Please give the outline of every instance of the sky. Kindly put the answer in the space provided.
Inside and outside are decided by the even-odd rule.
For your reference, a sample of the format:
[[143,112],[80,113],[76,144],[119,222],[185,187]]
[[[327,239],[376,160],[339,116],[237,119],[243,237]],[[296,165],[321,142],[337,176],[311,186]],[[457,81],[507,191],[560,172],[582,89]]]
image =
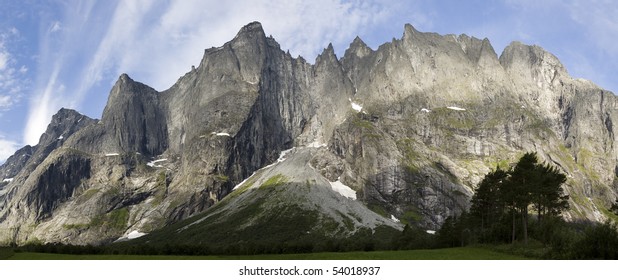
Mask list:
[[402,35],[404,25],[410,22],[418,31],[445,34],[465,34],[479,38],[488,38],[498,54],[512,41],[541,46],[558,57],[573,77],[587,79],[608,90],[618,93],[618,43],[618,1],[608,0],[413,0],[403,1],[385,0],[352,1],[348,0],[278,1],[248,0],[223,1],[217,0],[126,0],[83,0],[0,0],[0,163],[24,145],[35,145],[54,114],[62,107],[74,109],[93,118],[100,118],[110,90],[121,73],[126,73],[134,79],[161,91],[167,89],[179,78],[200,62],[204,49],[220,46],[234,37],[241,27],[252,21],[261,22],[266,34],[272,36],[295,57],[301,56],[311,63],[331,42],[340,58],[355,37],[359,36],[373,49]]

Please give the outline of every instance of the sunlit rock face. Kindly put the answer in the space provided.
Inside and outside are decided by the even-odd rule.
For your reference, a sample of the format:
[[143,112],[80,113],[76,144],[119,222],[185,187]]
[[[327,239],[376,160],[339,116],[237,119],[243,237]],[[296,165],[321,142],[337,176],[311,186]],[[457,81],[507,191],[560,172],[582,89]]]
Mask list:
[[[340,225],[335,232],[341,236],[381,225],[401,229],[403,223],[412,223],[428,230],[437,230],[446,218],[466,210],[476,185],[486,173],[498,166],[505,168],[525,152],[531,151],[569,176],[564,188],[570,196],[570,208],[564,219],[602,220],[616,190],[616,136],[617,100],[614,94],[587,81],[572,79],[557,58],[539,47],[513,42],[498,56],[487,39],[421,32],[406,24],[402,37],[373,50],[357,37],[340,59],[330,44],[312,64],[283,51],[273,37],[267,37],[260,23],[250,23],[223,47],[206,49],[201,63],[161,93],[122,74],[112,88],[101,120],[95,120],[68,109],[59,110],[36,146],[22,148],[0,167],[0,243],[59,242],[78,244],[102,244],[144,233],[208,210],[226,200],[215,213],[230,212],[216,217],[232,217],[250,205],[261,205],[266,208],[247,223],[234,224],[240,229],[266,220],[277,209],[300,209],[316,215],[316,221],[328,221]],[[274,186],[282,190],[265,196],[261,186]],[[221,223],[227,220],[213,217],[204,221]]]

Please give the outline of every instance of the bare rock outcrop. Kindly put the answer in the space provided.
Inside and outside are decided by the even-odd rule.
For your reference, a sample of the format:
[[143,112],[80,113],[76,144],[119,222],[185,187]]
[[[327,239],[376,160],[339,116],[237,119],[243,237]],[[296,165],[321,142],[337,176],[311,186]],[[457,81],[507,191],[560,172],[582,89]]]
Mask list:
[[[233,216],[244,203],[259,204],[304,205],[299,208],[325,212],[341,224],[356,214],[370,223],[400,228],[403,222],[434,230],[448,217],[466,210],[477,183],[495,166],[505,167],[529,150],[569,175],[565,188],[570,197],[571,210],[564,215],[564,219],[604,220],[602,210],[615,200],[618,164],[616,141],[618,100],[614,94],[584,80],[573,79],[556,57],[539,47],[513,42],[498,56],[488,39],[421,32],[406,24],[403,36],[372,50],[357,36],[340,59],[329,44],[313,64],[282,51],[278,43],[266,34],[259,22],[243,27],[231,41],[220,47],[205,50],[203,59],[166,91],[159,92],[122,74],[112,89],[100,122],[63,108],[55,117],[37,146],[22,148],[0,168],[0,176],[7,180],[0,189],[0,242],[26,243],[31,241],[100,244],[112,241],[133,231],[148,232],[220,205],[236,208],[228,214]],[[260,192],[241,193],[233,188],[256,173],[262,185],[277,174],[288,179],[277,196],[262,197]],[[334,182],[350,187],[358,199],[354,202],[343,200],[327,185]],[[292,162],[282,163],[282,152],[296,148]],[[354,227],[339,227],[349,234],[362,225],[354,222]],[[279,173],[268,176],[263,174],[266,167]]]

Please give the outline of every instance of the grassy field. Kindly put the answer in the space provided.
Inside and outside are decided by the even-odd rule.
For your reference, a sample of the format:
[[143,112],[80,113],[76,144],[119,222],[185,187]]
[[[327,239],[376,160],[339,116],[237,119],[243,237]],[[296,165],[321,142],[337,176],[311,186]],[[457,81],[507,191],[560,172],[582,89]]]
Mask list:
[[172,256],[158,255],[154,256],[136,255],[72,255],[56,254],[34,253],[24,252],[20,253],[0,252],[0,257],[11,260],[520,260],[525,258],[519,256],[502,253],[483,248],[465,247],[463,248],[456,248],[425,250],[395,251],[356,252],[334,253],[289,254],[281,255],[265,255],[243,256]]

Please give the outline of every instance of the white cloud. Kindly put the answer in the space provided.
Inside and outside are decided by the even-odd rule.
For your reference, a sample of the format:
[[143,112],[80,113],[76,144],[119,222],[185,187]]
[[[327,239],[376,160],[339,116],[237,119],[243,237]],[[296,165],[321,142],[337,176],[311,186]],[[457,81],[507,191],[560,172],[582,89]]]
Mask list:
[[618,38],[618,21],[615,16],[618,15],[618,3],[614,1],[591,1],[572,1],[567,5],[571,18],[585,28],[586,34],[589,38],[591,43],[593,43],[607,54],[618,59],[618,46],[615,39]]
[[20,148],[21,146],[19,143],[11,140],[9,140],[0,135],[0,164],[5,162],[7,158],[14,154],[16,150]]
[[7,67],[9,58],[9,54],[7,52],[3,51],[0,48],[0,71],[2,71],[6,69]]
[[4,95],[0,95],[0,108],[10,107],[8,106],[12,105],[12,100],[10,96]]
[[40,136],[45,130],[50,121],[52,116],[60,105],[62,100],[57,97],[63,97],[63,91],[65,90],[65,86],[59,83],[58,75],[61,67],[57,65],[51,75],[41,95],[31,99],[31,107],[24,133],[24,142],[27,144],[34,145],[38,143]]
[[22,91],[24,87],[24,83],[17,74],[18,71],[14,68],[15,60],[7,47],[5,42],[10,36],[15,34],[12,29],[8,32],[0,33],[0,113],[11,108],[13,104],[17,103],[21,96]]
[[[39,39],[40,51],[38,55],[37,79],[31,95],[27,121],[23,133],[24,143],[32,145],[37,144],[40,136],[45,130],[53,114],[62,106],[70,107],[80,95],[66,95],[64,83],[72,77],[82,78],[77,74],[81,65],[75,64],[75,60],[85,59],[78,56],[89,52],[89,45],[91,36],[97,36],[96,29],[86,24],[90,16],[95,1],[86,1],[73,5],[62,6],[67,9],[62,13],[66,16],[62,24],[58,21],[50,22],[49,32],[43,33]],[[69,73],[65,76],[61,76],[64,72]],[[75,88],[69,88],[74,92]]]
[[49,30],[50,30],[50,33],[52,33],[60,31],[62,27],[61,28],[61,23],[58,21],[54,21],[51,26]]
[[103,69],[116,68],[116,72],[126,72],[135,74],[148,84],[160,90],[165,89],[200,61],[204,49],[213,46],[219,46],[232,39],[241,27],[252,21],[261,21],[267,34],[272,34],[284,50],[289,49],[293,55],[301,55],[311,62],[330,42],[341,49],[348,45],[361,28],[387,18],[381,6],[358,1],[350,2],[335,0],[302,1],[232,1],[222,5],[220,1],[192,1],[174,1],[173,2],[154,17],[150,17],[155,9],[160,8],[150,5],[150,0],[141,3],[129,2],[121,2],[117,8],[112,23],[91,64],[84,83],[87,85],[100,78]]

